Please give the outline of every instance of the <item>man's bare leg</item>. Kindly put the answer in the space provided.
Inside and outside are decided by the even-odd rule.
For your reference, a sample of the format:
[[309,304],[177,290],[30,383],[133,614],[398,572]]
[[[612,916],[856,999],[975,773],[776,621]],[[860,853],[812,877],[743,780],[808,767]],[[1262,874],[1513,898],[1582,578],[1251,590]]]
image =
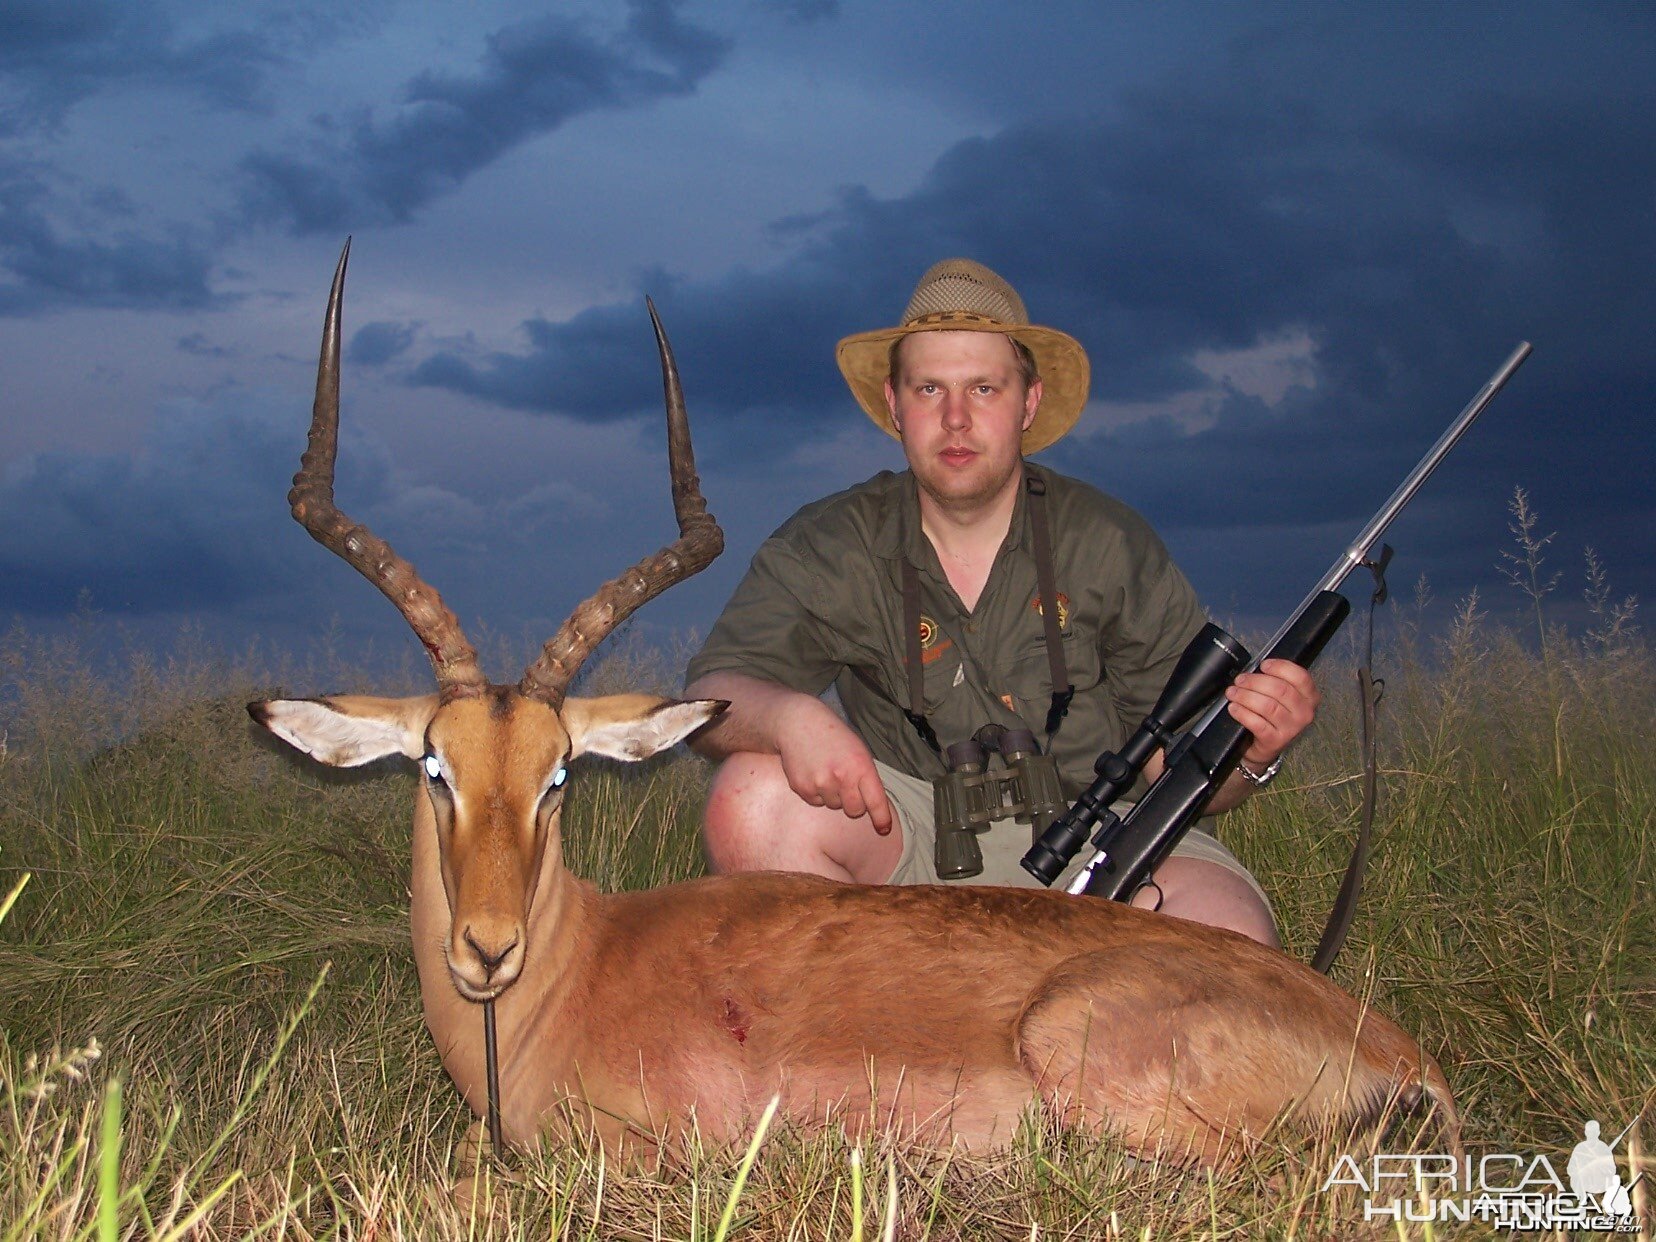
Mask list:
[[863,883],[885,883],[895,870],[904,847],[900,820],[886,837],[877,834],[867,816],[852,818],[835,809],[808,805],[789,787],[778,757],[741,751],[725,759],[714,774],[704,817],[704,841],[711,869],[720,873],[760,870],[796,871]]
[[[836,810],[808,805],[792,791],[775,756],[741,752],[728,757],[715,771],[704,820],[704,840],[710,865],[718,873],[763,870],[795,871],[864,883],[886,883],[900,860],[903,844],[900,818],[889,836],[876,835],[867,817],[851,818]],[[1160,912],[1239,932],[1273,948],[1281,947],[1270,912],[1246,881],[1221,865],[1201,859],[1175,857],[1165,862],[1154,875],[1161,892]],[[1147,889],[1134,898],[1134,905],[1155,907],[1156,891]]]
[[1244,879],[1220,864],[1200,858],[1171,857],[1154,874],[1155,885],[1162,891],[1159,908],[1155,889],[1147,887],[1135,895],[1132,904],[1201,923],[1238,932],[1272,948],[1280,949],[1281,945],[1271,913]]

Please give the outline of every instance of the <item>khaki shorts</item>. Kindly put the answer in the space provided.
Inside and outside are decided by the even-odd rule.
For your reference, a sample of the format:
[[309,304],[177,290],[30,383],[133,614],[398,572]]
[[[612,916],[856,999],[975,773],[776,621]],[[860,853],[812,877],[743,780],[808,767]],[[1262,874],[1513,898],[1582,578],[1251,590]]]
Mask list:
[[[903,838],[903,854],[887,883],[898,884],[943,884],[935,869],[935,824],[931,783],[876,761],[877,770],[894,810]],[[977,837],[984,861],[983,873],[958,882],[977,885],[1039,887],[1039,882],[1019,865],[1031,844],[1031,826],[1009,819],[995,822]],[[1202,818],[1180,841],[1170,855],[1215,863],[1245,880],[1269,911],[1271,903],[1257,881],[1235,855],[1213,835],[1210,818]],[[1061,892],[1092,856],[1091,846],[1083,847],[1052,887]],[[1129,804],[1117,803],[1114,809],[1123,814]]]

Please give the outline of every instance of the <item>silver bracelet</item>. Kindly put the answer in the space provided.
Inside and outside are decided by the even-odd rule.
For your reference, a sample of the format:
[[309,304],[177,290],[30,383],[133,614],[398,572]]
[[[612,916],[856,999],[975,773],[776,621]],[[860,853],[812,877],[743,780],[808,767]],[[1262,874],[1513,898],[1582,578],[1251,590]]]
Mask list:
[[1256,773],[1250,769],[1244,761],[1238,760],[1237,769],[1244,778],[1257,788],[1264,788],[1276,777],[1281,768],[1284,756],[1280,755],[1261,772]]

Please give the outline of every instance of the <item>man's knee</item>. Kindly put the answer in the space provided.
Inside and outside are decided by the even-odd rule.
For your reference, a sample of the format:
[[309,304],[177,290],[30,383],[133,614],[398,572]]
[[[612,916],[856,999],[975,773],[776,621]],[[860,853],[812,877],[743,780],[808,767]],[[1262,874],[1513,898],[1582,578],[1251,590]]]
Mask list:
[[1281,944],[1270,909],[1246,878],[1227,867],[1205,859],[1173,857],[1167,860],[1155,874],[1156,885],[1161,891],[1160,912],[1237,932],[1272,948],[1280,948]]
[[738,862],[758,843],[777,832],[783,796],[793,797],[777,756],[740,752],[724,759],[713,773],[704,814],[703,832],[706,849],[715,865]]
[[757,870],[789,870],[872,883],[885,882],[902,856],[903,837],[898,829],[883,837],[876,834],[867,816],[849,817],[838,810],[806,804],[791,788],[777,756],[739,752],[726,759],[714,773],[704,814],[704,846],[712,869],[718,872]]

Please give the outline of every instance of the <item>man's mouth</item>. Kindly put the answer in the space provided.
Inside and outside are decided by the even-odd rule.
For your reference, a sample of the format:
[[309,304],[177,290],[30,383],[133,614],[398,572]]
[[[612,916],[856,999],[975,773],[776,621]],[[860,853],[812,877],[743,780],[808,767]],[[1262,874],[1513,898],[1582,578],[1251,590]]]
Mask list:
[[939,455],[946,463],[958,465],[967,463],[978,455],[975,451],[963,446],[951,446],[941,451]]

